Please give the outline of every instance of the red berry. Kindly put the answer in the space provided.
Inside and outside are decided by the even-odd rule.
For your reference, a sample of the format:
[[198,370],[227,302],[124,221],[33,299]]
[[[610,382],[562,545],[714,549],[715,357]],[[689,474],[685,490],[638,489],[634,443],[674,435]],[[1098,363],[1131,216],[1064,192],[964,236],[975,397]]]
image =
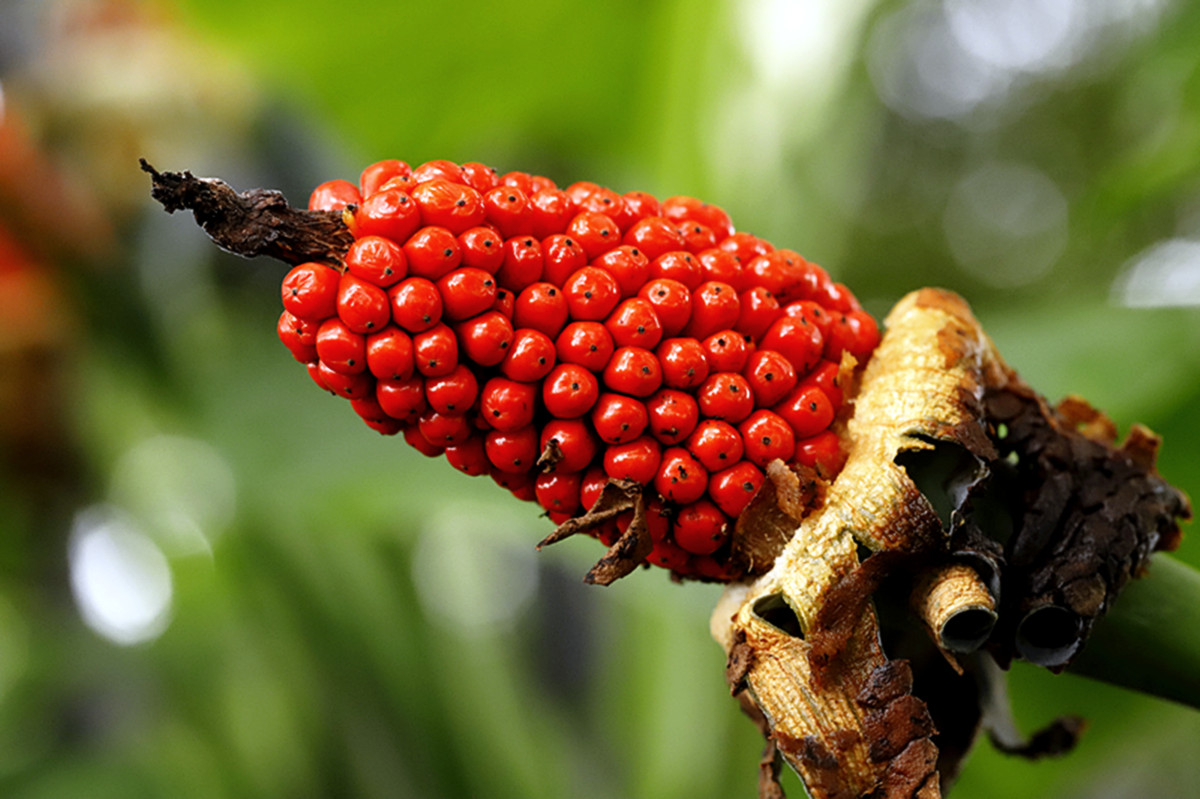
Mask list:
[[479,162],[466,162],[461,165],[462,180],[467,185],[474,189],[482,195],[499,184],[500,179],[495,169]]
[[429,443],[443,448],[457,446],[463,444],[471,438],[475,431],[465,417],[458,415],[454,416],[442,415],[428,408],[417,418],[417,425],[421,433]]
[[622,230],[627,230],[639,220],[647,217],[659,215],[659,203],[653,195],[639,191],[631,191],[622,195],[622,210],[613,218]]
[[651,278],[656,279],[664,278],[679,281],[690,291],[695,290],[705,279],[699,260],[689,252],[683,251],[669,251],[657,257],[650,265],[649,273]]
[[360,373],[350,375],[339,372],[333,369],[326,363],[318,361],[316,366],[319,377],[318,383],[336,395],[352,399],[368,396],[373,388],[373,380],[368,374]]
[[393,435],[399,432],[403,427],[403,423],[387,415],[377,401],[371,396],[365,396],[360,398],[350,400],[350,404],[357,415],[371,428],[384,435]]
[[348,205],[359,205],[363,200],[358,188],[348,181],[337,179],[320,184],[310,195],[308,206],[309,210],[316,211],[340,211]]
[[620,394],[606,392],[600,394],[591,411],[591,419],[592,425],[601,440],[609,444],[626,443],[642,435],[648,425],[648,415],[646,407],[643,403],[631,397]]
[[603,466],[606,475],[614,479],[631,480],[643,485],[649,485],[657,474],[661,458],[661,451],[659,443],[653,437],[643,436],[627,442],[608,447],[603,458]]
[[606,271],[589,265],[574,272],[563,285],[563,289],[572,319],[589,321],[602,320],[610,314],[620,299],[620,288],[614,277]]
[[491,308],[495,301],[497,293],[496,280],[491,274],[483,270],[470,267],[461,267],[447,274],[437,281],[436,285],[442,297],[445,318],[450,321],[460,321],[471,317]]
[[407,193],[401,189],[385,187],[363,199],[353,216],[353,228],[356,236],[379,235],[398,243],[408,240],[420,226],[420,213],[417,205]]
[[478,268],[495,275],[503,263],[505,255],[503,238],[492,228],[484,226],[470,228],[459,235],[457,239],[461,253],[461,262],[463,266]]
[[482,224],[485,220],[484,202],[479,193],[471,187],[443,179],[434,179],[419,184],[411,192],[412,199],[419,207],[422,220],[425,225],[433,225],[445,228],[456,235],[468,229]]
[[649,349],[656,347],[662,338],[662,328],[657,316],[649,302],[641,298],[635,297],[622,301],[604,323],[612,336],[617,347],[634,346]]
[[460,265],[462,257],[462,252],[457,240],[452,232],[444,227],[434,226],[427,226],[420,229],[405,242],[403,249],[408,260],[409,274],[436,281]]
[[797,443],[794,457],[795,461],[815,469],[825,478],[830,479],[840,471],[847,457],[842,450],[839,435],[827,430],[814,436],[800,439]]
[[712,475],[708,488],[709,496],[722,512],[732,518],[737,518],[759,489],[765,479],[762,471],[746,460]]
[[724,469],[740,461],[743,456],[744,448],[742,436],[734,426],[722,420],[707,419],[701,422],[687,440],[686,447],[706,469],[714,473]]
[[834,408],[835,412],[840,408],[843,402],[843,394],[840,379],[840,364],[830,361],[821,361],[801,383],[806,386],[816,386],[827,396]]
[[[841,283],[835,283],[827,279],[819,281],[818,289],[812,294],[812,299],[834,312],[848,313],[862,309],[857,300],[847,287]],[[822,276],[827,276],[822,269]]]
[[660,442],[670,445],[678,443],[688,437],[696,427],[699,419],[699,409],[695,400],[690,394],[672,389],[664,389],[657,392],[647,400],[648,421],[650,433]]
[[296,318],[317,323],[335,314],[339,285],[341,274],[336,270],[324,264],[313,262],[307,262],[293,267],[287,274],[282,282],[281,293],[284,308]]
[[316,360],[318,356],[315,344],[315,325],[310,322],[306,322],[295,317],[287,311],[282,311],[277,324],[277,333],[282,343],[286,346],[297,361],[304,363]]
[[456,183],[463,182],[463,172],[459,165],[451,161],[438,159],[425,162],[413,170],[412,175],[414,182],[420,183],[440,178]]
[[727,213],[720,207],[686,196],[675,196],[663,201],[660,215],[677,224],[692,221],[700,223],[711,229],[718,240],[722,240],[733,234],[733,226]]
[[604,214],[614,219],[623,212],[624,203],[622,197],[610,189],[603,187],[597,187],[596,189],[582,197],[578,204],[579,210]]
[[735,329],[757,341],[761,339],[773,323],[782,313],[779,303],[769,291],[762,287],[753,287],[739,294],[740,313]]
[[700,555],[709,555],[721,547],[729,537],[727,526],[729,520],[715,504],[708,500],[701,499],[679,509],[672,530],[674,540],[681,548],[690,553]]
[[458,340],[451,329],[444,324],[439,324],[427,330],[414,334],[412,338],[415,367],[420,374],[427,377],[436,377],[450,374],[458,364],[459,354]]
[[749,276],[742,264],[733,253],[717,248],[710,248],[700,251],[696,257],[701,267],[702,281],[712,281],[721,282],[734,287],[739,293],[749,288]]
[[597,184],[590,181],[577,181],[566,188],[565,192],[573,206],[577,209],[581,208],[583,203],[590,194],[602,188]]
[[710,281],[701,285],[692,295],[691,319],[684,330],[685,335],[703,339],[721,330],[730,329],[736,324],[740,315],[740,301],[734,288],[728,284],[715,281]]
[[742,373],[747,380],[754,395],[756,404],[761,407],[773,406],[789,394],[797,384],[797,377],[794,367],[783,355],[774,350],[766,349],[759,349],[750,355],[748,362]]
[[444,453],[447,460],[454,468],[470,476],[481,476],[490,472],[491,464],[486,454],[483,440],[477,436],[473,436],[461,445],[446,447]]
[[722,419],[735,424],[748,417],[754,408],[754,398],[748,382],[738,373],[714,373],[704,382],[697,393],[697,399],[702,415],[709,418]]
[[622,243],[636,247],[643,252],[648,259],[652,260],[667,252],[686,249],[684,240],[674,225],[662,217],[652,216],[637,221],[624,235]]
[[496,298],[492,306],[492,310],[499,312],[511,321],[513,316],[515,301],[515,296],[512,291],[504,288],[498,288]]
[[558,362],[578,364],[594,372],[601,372],[609,362],[615,350],[615,344],[611,334],[605,326],[596,321],[581,321],[569,323],[555,341]]
[[646,282],[650,274],[649,262],[645,255],[635,247],[623,245],[608,251],[593,260],[592,266],[606,270],[615,278],[623,297],[634,297]]
[[407,273],[407,261],[400,246],[388,239],[377,236],[367,236],[358,239],[351,245],[344,259],[349,272],[378,286],[386,288],[404,278]]
[[560,458],[550,469],[570,472],[580,472],[587,468],[596,456],[598,445],[596,438],[589,425],[582,418],[564,419],[555,418],[550,420],[543,426],[538,445],[539,455],[553,444],[558,450]]
[[832,404],[824,392],[815,386],[801,385],[779,404],[773,410],[785,420],[794,432],[796,439],[804,439],[815,435],[826,429],[833,420],[835,414]]
[[816,287],[816,273],[808,267],[807,263],[798,253],[784,249],[755,257],[746,265],[746,269],[755,285],[766,288],[776,297],[784,302],[810,296]]
[[570,236],[563,234],[554,234],[545,238],[542,243],[544,261],[543,280],[562,287],[572,274],[587,265],[588,258],[582,247]]
[[386,413],[390,416],[406,423],[415,423],[420,414],[426,409],[426,400],[422,381],[419,376],[405,379],[380,379],[375,386],[375,398]]
[[661,365],[664,385],[670,388],[687,390],[695,388],[703,383],[709,375],[709,369],[706,353],[700,342],[692,338],[673,338],[662,342],[655,351]]
[[531,236],[522,236],[509,239],[504,243],[505,259],[496,274],[501,286],[518,293],[529,285],[541,279],[544,269],[544,258],[539,241]]
[[745,457],[760,468],[766,468],[767,464],[776,459],[787,461],[792,459],[795,453],[796,439],[792,429],[783,418],[769,410],[761,409],[752,414],[739,425],[745,448]]
[[411,168],[406,162],[393,159],[388,159],[373,163],[364,169],[360,176],[359,184],[363,196],[368,196],[381,188],[383,184],[392,178],[397,176],[404,177],[411,176],[412,172]]
[[679,334],[688,324],[692,311],[692,301],[691,294],[685,285],[673,279],[660,278],[650,281],[640,289],[637,295],[650,303],[659,319],[665,336],[673,336]]
[[707,488],[708,473],[698,461],[683,447],[670,447],[663,452],[658,472],[654,480],[654,486],[658,493],[667,500],[681,504],[693,502],[701,498]]
[[485,436],[485,451],[490,462],[498,469],[504,472],[515,473],[529,472],[535,466],[541,451],[539,445],[537,429],[532,424],[515,430],[492,430]]
[[457,325],[458,337],[466,357],[482,366],[493,366],[502,362],[506,356],[514,337],[514,329],[509,319],[498,311],[490,310]]
[[426,330],[440,323],[443,312],[443,300],[435,284],[426,278],[411,277],[395,285],[388,291],[391,307],[392,317],[399,326],[412,333],[416,333]]
[[478,382],[472,370],[463,364],[459,364],[453,371],[445,376],[426,378],[424,388],[428,406],[438,413],[449,415],[463,415],[473,406],[479,394]]
[[702,342],[711,372],[741,372],[745,366],[749,356],[749,348],[743,336],[734,330],[726,329],[713,334]]
[[687,222],[678,226],[677,229],[684,242],[684,246],[689,252],[696,253],[715,247],[718,242],[716,234],[707,226],[697,222]]
[[580,493],[580,502],[583,509],[590,510],[598,500],[608,482],[609,478],[601,465],[595,465],[582,474]]
[[524,382],[533,382],[541,379],[549,373],[556,363],[556,355],[554,343],[541,331],[525,328],[515,330],[512,344],[500,366],[501,374],[511,379]]
[[556,471],[539,475],[535,482],[535,490],[538,503],[547,511],[565,514],[571,514],[578,510],[580,503],[581,474],[577,472]]
[[823,338],[828,338],[829,329],[834,317],[818,303],[812,300],[794,300],[783,307],[783,313],[789,316],[806,318],[821,331]]
[[594,375],[582,366],[570,363],[560,363],[547,377],[543,385],[543,403],[548,412],[553,416],[564,419],[582,416],[595,404],[599,394],[599,385]]
[[675,543],[666,539],[662,539],[655,542],[646,561],[676,573],[681,573],[688,569],[690,560],[689,554]]
[[566,233],[578,242],[590,259],[596,258],[608,250],[622,243],[619,229],[614,221],[605,214],[585,211],[573,217],[567,228]]
[[744,268],[756,257],[772,252],[774,248],[770,243],[748,233],[736,232],[731,234],[719,243],[718,247],[730,253],[736,257]]
[[519,382],[500,377],[496,377],[487,381],[480,394],[480,414],[493,429],[507,431],[515,431],[532,423],[536,409],[537,389],[536,384]]
[[348,375],[362,373],[367,368],[366,342],[363,335],[351,331],[341,319],[334,317],[323,322],[318,329],[316,340],[316,351],[322,362],[335,371]]
[[497,186],[484,195],[483,202],[488,223],[496,227],[505,238],[532,235],[531,211],[526,193],[516,186]]
[[390,301],[386,292],[374,284],[346,272],[339,280],[337,298],[337,314],[352,331],[360,333],[370,333],[383,329],[390,319]]
[[840,361],[841,351],[849,351],[859,363],[865,363],[880,341],[878,326],[872,317],[864,311],[852,311],[838,316],[831,322],[829,339],[825,345],[825,358],[832,361]]
[[660,364],[653,352],[644,348],[628,346],[617,349],[603,372],[603,379],[605,386],[612,390],[638,397],[646,397],[658,390],[662,383],[662,372]]
[[805,375],[820,361],[824,347],[824,343],[820,330],[805,317],[785,316],[776,320],[768,330],[759,343],[760,348],[774,350],[783,355],[793,366],[798,376]]
[[529,205],[531,234],[540,239],[556,234],[560,234],[568,225],[576,212],[572,206],[565,192],[557,189],[545,189],[532,194]]
[[444,448],[436,445],[430,444],[415,424],[403,430],[403,436],[409,444],[427,457],[437,457],[443,454]]
[[513,322],[517,327],[534,329],[552,338],[557,336],[568,320],[568,307],[566,297],[562,290],[553,284],[544,282],[536,282],[527,286],[517,295],[514,305]]

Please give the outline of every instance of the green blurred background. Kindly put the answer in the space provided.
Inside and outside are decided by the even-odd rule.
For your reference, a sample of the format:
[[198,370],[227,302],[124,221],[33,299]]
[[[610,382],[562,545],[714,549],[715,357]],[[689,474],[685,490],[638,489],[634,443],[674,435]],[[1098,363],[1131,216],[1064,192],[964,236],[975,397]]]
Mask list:
[[[188,217],[154,207],[136,160],[281,190],[301,205],[314,185],[384,158],[472,160],[626,190],[692,194],[727,207],[737,225],[823,264],[880,316],[909,289],[938,284],[965,294],[1009,361],[1050,398],[1080,392],[1126,428],[1142,420],[1164,436],[1161,473],[1196,498],[1200,490],[1200,165],[1200,5],[1179,0],[883,0],[623,0],[607,3],[436,3],[191,0],[2,0],[0,18],[0,797],[753,797],[761,739],[726,693],[723,654],[707,633],[717,587],[672,584],[661,571],[639,573],[605,590],[580,583],[600,547],[584,539],[533,552],[549,523],[496,489],[367,430],[343,403],[319,391],[275,338],[281,265],[219,254]],[[978,745],[954,794],[963,797],[1200,796],[1200,714],[1070,675],[1057,677],[1017,664],[1010,676],[1016,715],[1027,733],[1061,713],[1083,713],[1092,723],[1075,754],[1032,764]],[[1200,544],[1187,537],[1178,556],[1200,565]]]

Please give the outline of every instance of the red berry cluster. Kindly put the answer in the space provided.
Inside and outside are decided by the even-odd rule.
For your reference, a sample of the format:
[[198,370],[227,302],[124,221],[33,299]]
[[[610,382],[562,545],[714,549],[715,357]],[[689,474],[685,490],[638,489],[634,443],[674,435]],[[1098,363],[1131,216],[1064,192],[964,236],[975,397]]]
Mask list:
[[[800,255],[734,229],[724,210],[685,196],[660,201],[642,191],[621,194],[586,181],[561,189],[549,179],[520,172],[501,175],[484,164],[431,161],[416,168],[392,159],[368,166],[357,185],[343,180],[328,181],[312,192],[311,210],[341,210],[356,239],[344,257],[344,270],[313,262],[294,267],[283,281],[279,336],[320,387],[348,399],[367,424],[383,434],[399,434],[427,456],[442,455],[468,475],[488,475],[521,499],[537,501],[557,524],[590,509],[611,477],[651,486],[647,521],[655,546],[648,560],[682,575],[724,580],[732,576],[726,557],[731,524],[763,482],[765,465],[777,458],[836,473],[843,461],[837,436],[828,429],[843,402],[838,377],[844,351],[864,362],[879,340],[878,328],[846,287]],[[594,531],[606,543],[613,542],[631,521],[631,511]]]

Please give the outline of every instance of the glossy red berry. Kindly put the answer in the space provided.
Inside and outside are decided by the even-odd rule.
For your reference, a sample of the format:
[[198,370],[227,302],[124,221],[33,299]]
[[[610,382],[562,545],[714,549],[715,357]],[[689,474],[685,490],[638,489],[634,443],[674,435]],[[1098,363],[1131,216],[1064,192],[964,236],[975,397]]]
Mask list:
[[749,347],[742,334],[730,329],[726,329],[713,334],[702,342],[711,372],[740,372],[744,369],[750,353]]
[[686,447],[706,469],[714,473],[729,467],[742,459],[744,451],[742,436],[732,424],[721,420],[707,419],[698,424],[686,442]]
[[608,250],[622,243],[620,231],[615,222],[605,214],[585,211],[576,215],[568,225],[566,233],[578,242],[590,259],[597,258]]
[[399,245],[389,239],[377,236],[368,236],[357,239],[351,246],[343,259],[350,273],[383,288],[393,285],[405,277],[407,273],[407,262],[403,251]]
[[831,323],[829,339],[825,344],[825,358],[834,361],[840,361],[841,352],[846,351],[851,353],[859,363],[865,363],[880,341],[880,334],[876,323],[872,317],[863,311],[852,311],[836,316]]
[[469,229],[458,235],[457,240],[461,253],[461,265],[476,268],[495,274],[503,263],[505,257],[504,240],[494,229],[484,226],[478,226]]
[[603,467],[607,476],[614,479],[629,480],[645,485],[651,484],[657,474],[661,459],[661,449],[659,443],[651,436],[643,436],[624,443],[610,446],[606,449],[603,461]]
[[444,447],[439,446],[429,443],[415,423],[402,430],[402,434],[406,442],[415,449],[427,457],[440,457],[444,452]]
[[622,230],[628,230],[638,221],[647,217],[659,215],[659,203],[653,195],[640,191],[631,191],[622,195],[622,210],[613,218]]
[[500,377],[496,377],[487,381],[480,394],[480,416],[495,430],[514,431],[531,424],[535,414],[538,389],[536,384],[519,382]]
[[404,177],[411,176],[412,172],[411,167],[404,161],[392,159],[386,159],[374,163],[365,168],[360,175],[359,186],[363,196],[368,196],[381,188],[383,184],[394,177]]
[[413,169],[412,176],[414,182],[419,183],[440,178],[453,182],[458,183],[463,181],[463,173],[461,167],[452,161],[441,159],[436,159],[424,163]]
[[715,281],[732,286],[739,294],[751,287],[751,278],[742,264],[734,254],[718,247],[706,249],[699,252],[696,256],[701,268],[703,282]]
[[474,431],[470,423],[461,415],[449,416],[438,413],[428,408],[417,418],[417,425],[421,433],[429,443],[443,448],[457,446],[465,443],[474,435]]
[[535,482],[535,490],[538,503],[547,511],[570,514],[579,509],[581,477],[579,472],[556,471],[538,475]]
[[840,437],[833,432],[828,430],[811,437],[800,439],[797,443],[794,458],[796,462],[813,468],[823,477],[830,479],[840,471],[846,459],[846,455],[841,446]]
[[358,333],[371,333],[383,329],[391,318],[389,297],[385,291],[376,285],[346,272],[339,280],[337,298],[337,314],[350,329]]
[[345,180],[335,179],[321,184],[311,193],[308,205],[309,210],[318,211],[340,211],[350,205],[359,205],[362,201],[362,196],[355,185]]
[[505,358],[514,338],[514,331],[511,321],[499,311],[489,310],[457,325],[456,331],[465,357],[482,366],[494,366],[500,364]]
[[656,354],[660,362],[664,385],[669,388],[686,390],[695,388],[704,383],[709,374],[707,355],[701,343],[693,338],[673,338],[662,342],[656,349]]
[[840,364],[832,361],[821,361],[801,383],[806,386],[816,386],[825,394],[833,406],[835,413],[841,406],[843,402],[843,396],[840,373]]
[[648,282],[638,293],[639,297],[649,302],[654,309],[662,327],[664,336],[675,336],[685,329],[690,319],[692,311],[692,295],[684,284],[668,278],[660,278]]
[[659,256],[650,264],[649,275],[652,279],[666,278],[680,282],[690,291],[694,290],[706,280],[699,261],[692,253],[685,251],[669,251]]
[[426,402],[422,379],[418,376],[405,379],[378,379],[375,389],[375,399],[388,415],[406,423],[415,423],[420,414],[426,409]]
[[637,397],[646,397],[657,391],[662,384],[662,372],[660,364],[653,352],[644,348],[627,346],[616,350],[603,372],[603,382],[608,389]]
[[662,339],[662,328],[657,316],[649,302],[639,297],[634,297],[622,301],[605,321],[605,325],[611,334],[616,347],[634,346],[649,350],[655,348]]
[[449,415],[463,415],[473,406],[479,395],[479,387],[475,375],[470,368],[463,364],[458,364],[452,372],[445,376],[426,378],[424,387],[428,406],[438,413]]
[[654,480],[654,486],[661,496],[670,501],[681,504],[685,504],[696,501],[703,496],[708,484],[708,473],[698,461],[683,447],[671,447],[663,451],[659,469]]
[[603,269],[613,276],[617,282],[623,297],[634,297],[650,276],[650,262],[643,253],[635,247],[623,245],[609,250],[592,261],[592,266]]
[[833,420],[835,414],[832,404],[826,395],[818,387],[800,385],[773,410],[783,418],[792,429],[797,439],[802,439],[814,436],[826,429]]
[[521,328],[514,332],[513,341],[505,358],[500,365],[500,371],[505,377],[522,382],[532,382],[540,380],[547,375],[556,364],[556,354],[554,342],[542,332],[527,328]]
[[529,472],[535,465],[541,452],[537,428],[533,424],[513,430],[492,430],[485,436],[485,451],[490,463],[503,472],[518,473]]
[[286,346],[296,360],[302,363],[307,363],[317,359],[318,355],[315,345],[315,330],[318,326],[311,322],[306,322],[295,317],[285,310],[281,313],[277,325],[277,333],[281,342]]
[[663,444],[672,445],[684,440],[693,432],[699,420],[699,406],[690,393],[672,389],[662,389],[651,396],[646,402],[649,432],[652,436]]
[[600,394],[595,404],[592,408],[590,416],[593,428],[602,441],[609,444],[626,443],[642,435],[648,425],[648,415],[646,407],[641,401],[625,395],[609,392],[605,392]]
[[468,186],[442,179],[434,179],[418,184],[411,192],[412,199],[418,205],[423,224],[443,227],[456,235],[468,229],[482,224],[485,220],[485,209],[483,200],[479,192]]
[[599,499],[609,480],[609,476],[605,472],[602,465],[594,465],[583,472],[581,480],[580,495],[581,507],[585,510],[590,510]]
[[571,318],[576,320],[591,321],[603,320],[613,311],[620,299],[621,294],[619,285],[611,274],[600,268],[589,266],[580,269],[573,273],[562,286],[566,299]]
[[604,214],[614,219],[623,212],[624,205],[623,198],[618,194],[610,189],[603,187],[597,187],[596,189],[582,196],[578,204],[579,210]]
[[820,360],[825,347],[820,330],[806,318],[785,315],[776,320],[768,330],[759,343],[760,348],[774,350],[783,355],[792,365],[798,376],[807,375]]
[[460,265],[463,253],[453,233],[444,227],[428,226],[422,228],[405,242],[403,249],[408,261],[409,274],[436,281]]
[[691,319],[684,329],[684,334],[699,339],[703,339],[719,331],[732,328],[737,322],[740,315],[740,301],[734,288],[728,284],[715,281],[710,281],[702,284],[692,295]]
[[445,448],[444,455],[452,467],[470,476],[481,476],[489,473],[491,469],[491,464],[485,451],[483,439],[473,436],[462,444]]
[[735,256],[744,268],[756,257],[772,252],[774,248],[770,243],[751,234],[742,232],[734,232],[717,244],[719,248]]
[[338,290],[341,274],[336,270],[324,264],[313,262],[307,262],[293,267],[287,274],[282,282],[281,293],[284,308],[296,318],[318,323],[336,313]]
[[388,292],[393,320],[405,330],[411,333],[418,333],[437,325],[441,320],[443,312],[443,300],[435,284],[426,278],[411,277],[393,286]]
[[691,558],[688,552],[680,547],[672,541],[667,539],[662,539],[654,542],[650,554],[646,557],[647,562],[666,569],[677,574],[684,574],[688,569]]
[[712,475],[709,481],[708,490],[709,496],[722,512],[732,518],[737,518],[742,512],[759,489],[765,479],[763,472],[747,461],[740,462]]
[[496,227],[505,238],[517,236],[527,236],[533,234],[532,216],[529,199],[524,191],[514,186],[499,186],[484,194],[483,203],[488,223]]
[[357,415],[372,429],[384,435],[396,435],[404,426],[402,422],[389,416],[372,396],[368,395],[357,399],[351,399],[350,404]]
[[529,204],[531,233],[536,237],[543,239],[555,234],[561,235],[577,211],[572,206],[565,192],[557,189],[544,189],[533,194]]
[[547,237],[542,241],[543,259],[543,272],[542,279],[555,285],[563,286],[571,275],[588,264],[588,257],[576,240],[566,234],[554,234]]
[[770,407],[778,403],[791,392],[797,383],[797,375],[790,361],[777,351],[768,349],[759,349],[750,355],[742,374],[747,380],[754,395],[756,403],[759,407]]
[[568,321],[568,307],[566,297],[561,288],[546,282],[536,282],[527,286],[517,295],[514,305],[513,321],[515,326],[521,328],[530,328],[541,332],[551,338],[556,337]]
[[675,224],[682,224],[687,221],[697,222],[711,229],[718,240],[722,240],[733,234],[733,225],[727,213],[718,206],[704,202],[688,196],[673,196],[662,202],[661,215]]
[[578,417],[588,412],[595,403],[599,395],[599,384],[595,376],[584,367],[571,363],[559,363],[546,378],[543,384],[543,405],[552,416],[565,419]]
[[389,188],[385,187],[362,200],[353,216],[353,228],[356,236],[379,235],[398,243],[408,240],[420,227],[420,213],[417,205],[406,192],[397,188]]
[[769,410],[761,409],[754,412],[738,425],[745,447],[745,458],[764,470],[770,462],[776,459],[787,461],[791,460],[795,454],[796,439],[793,430],[783,418]]
[[551,470],[561,470],[569,472],[580,472],[587,468],[596,456],[598,449],[598,441],[589,424],[582,419],[575,418],[569,419],[554,418],[550,420],[543,426],[539,441],[539,455],[552,450],[551,464],[547,468]]
[[706,417],[723,420],[736,424],[750,415],[754,408],[754,397],[747,380],[738,373],[716,373],[710,375],[697,392],[697,400],[701,413]]
[[525,502],[536,502],[536,497],[534,487],[534,474],[527,472],[516,473],[512,472],[505,472],[494,468],[490,471],[490,475],[496,484],[509,490],[516,499]]
[[768,290],[762,287],[754,287],[740,293],[739,298],[741,310],[735,328],[738,332],[751,336],[754,340],[759,341],[775,321],[783,312],[778,302]]
[[458,339],[446,324],[439,324],[424,331],[414,334],[412,338],[415,367],[420,374],[427,377],[436,377],[450,374],[458,364],[459,356]]
[[536,238],[527,235],[509,239],[504,243],[505,259],[496,275],[501,285],[517,294],[529,285],[540,280],[544,270],[544,259],[541,245]]
[[615,350],[615,343],[607,327],[596,321],[570,322],[555,341],[558,362],[576,364],[594,372],[601,372],[609,362]]
[[685,242],[674,224],[661,217],[652,216],[637,221],[624,235],[622,243],[638,248],[648,259],[652,260],[667,252],[685,249]]
[[708,555],[720,548],[728,539],[728,518],[712,501],[701,499],[679,508],[672,530],[673,539],[683,549],[691,554]]
[[334,317],[327,320],[320,325],[316,338],[316,351],[322,362],[335,371],[346,375],[362,373],[367,368],[366,340],[363,335],[350,330],[341,319]]
[[374,380],[368,373],[344,374],[333,369],[327,364],[319,360],[316,367],[319,374],[319,384],[324,386],[333,393],[339,396],[351,399],[355,399],[368,396],[374,389]]
[[483,270],[470,267],[460,267],[447,274],[435,283],[442,297],[444,318],[452,322],[467,319],[491,308],[497,296],[497,284],[494,276]]
[[500,178],[495,169],[480,162],[466,162],[460,165],[462,181],[482,195],[496,186],[500,184]]

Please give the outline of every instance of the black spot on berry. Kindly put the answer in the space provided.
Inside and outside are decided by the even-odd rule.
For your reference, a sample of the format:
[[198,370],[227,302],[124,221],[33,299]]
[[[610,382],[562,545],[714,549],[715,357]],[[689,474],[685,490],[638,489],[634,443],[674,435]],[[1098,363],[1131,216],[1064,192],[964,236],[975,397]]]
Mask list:
[[509,194],[507,197],[507,201],[510,202],[515,202],[517,201],[517,197],[513,194]]
[[550,288],[547,292],[548,296],[552,296],[550,297],[556,296],[557,292],[558,291],[554,288]]
[[384,271],[384,275],[386,276],[390,276],[394,273],[392,268],[390,267],[386,267]]
[[576,391],[580,389],[580,384],[576,382],[571,383],[571,390]]
[[348,359],[347,364],[347,365],[351,367],[355,365],[356,361],[355,359]]
[[460,198],[460,199],[455,202],[458,207],[462,207],[466,204],[465,200]]
[[754,486],[751,481],[747,481],[743,483],[744,490],[750,492],[754,491]]
[[446,248],[443,252],[444,257],[449,258],[453,255],[453,250],[450,248]]
[[592,293],[590,290],[584,292],[584,297],[588,299],[592,298]]
[[818,410],[818,404],[814,401],[809,404],[810,411],[814,412]]
[[764,446],[768,446],[771,444],[771,440],[770,436],[762,436],[761,442]]
[[495,409],[491,412],[494,417],[498,417],[501,416],[501,411]]
[[640,334],[647,332],[644,325],[638,325],[637,328],[637,332]]

